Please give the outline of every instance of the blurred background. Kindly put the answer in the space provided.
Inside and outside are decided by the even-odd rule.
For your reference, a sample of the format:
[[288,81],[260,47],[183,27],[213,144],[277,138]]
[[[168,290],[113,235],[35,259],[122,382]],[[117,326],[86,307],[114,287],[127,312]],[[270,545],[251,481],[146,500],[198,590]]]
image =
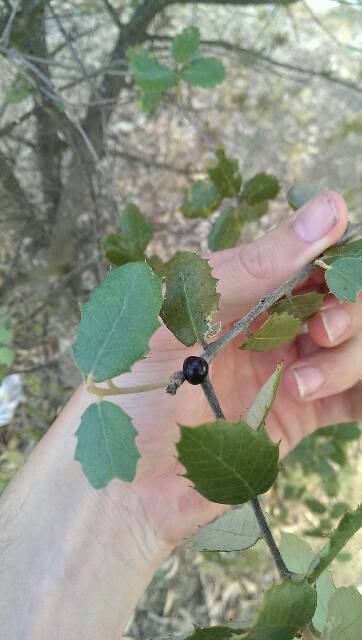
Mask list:
[[[5,486],[64,405],[80,379],[70,354],[81,303],[103,278],[109,264],[102,253],[101,240],[110,232],[119,231],[122,212],[128,203],[134,202],[153,226],[155,234],[146,252],[167,261],[178,249],[206,250],[210,219],[186,219],[180,209],[186,190],[198,179],[206,177],[205,164],[219,145],[233,158],[237,158],[245,180],[260,172],[272,173],[283,187],[262,218],[243,225],[240,240],[249,240],[271,227],[289,211],[285,193],[295,183],[315,184],[341,191],[355,215],[360,212],[362,156],[362,1],[304,0],[207,2],[154,0],[0,0],[0,381],[0,491]],[[182,633],[193,622],[203,625],[248,617],[257,605],[261,590],[275,578],[274,569],[261,543],[242,553],[199,553],[191,541],[178,549],[156,575],[125,635],[136,640]],[[265,501],[275,530],[303,534],[316,550],[348,506],[356,506],[360,496],[361,441],[359,424],[332,427],[306,440],[285,461],[277,484]],[[199,27],[203,54],[221,59],[226,71],[225,81],[210,89],[184,83],[166,93],[155,110],[142,111],[140,92],[128,67],[127,48],[140,44],[155,53],[160,63],[172,66],[171,45],[173,37],[189,24]],[[361,536],[356,536],[334,565],[337,586],[354,583],[362,590]]]

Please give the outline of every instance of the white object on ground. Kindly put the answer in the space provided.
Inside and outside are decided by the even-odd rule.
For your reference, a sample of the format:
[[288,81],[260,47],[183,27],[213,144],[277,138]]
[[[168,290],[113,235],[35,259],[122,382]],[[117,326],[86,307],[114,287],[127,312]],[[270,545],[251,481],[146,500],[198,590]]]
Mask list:
[[21,400],[23,383],[22,385],[22,377],[18,374],[11,374],[3,379],[3,381],[0,387],[0,427],[9,424],[12,419],[16,409]]

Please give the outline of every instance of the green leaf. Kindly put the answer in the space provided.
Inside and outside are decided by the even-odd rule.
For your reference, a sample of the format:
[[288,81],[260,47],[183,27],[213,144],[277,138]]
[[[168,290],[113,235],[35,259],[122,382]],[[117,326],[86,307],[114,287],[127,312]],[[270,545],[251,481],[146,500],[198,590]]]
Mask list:
[[246,201],[248,205],[253,205],[274,198],[279,193],[280,185],[277,179],[273,176],[263,173],[256,175],[245,184],[242,194],[242,196]]
[[273,313],[264,323],[239,349],[247,349],[260,352],[272,350],[288,342],[296,336],[300,332],[301,321],[287,313]]
[[316,513],[321,514],[326,512],[326,507],[319,501],[311,498],[307,498],[303,501],[309,509],[314,513]]
[[211,274],[211,268],[207,260],[201,258],[196,254],[189,252],[178,252],[171,260],[168,265],[166,280],[166,293],[161,312],[161,316],[165,324],[180,341],[188,347],[198,342],[202,342],[211,329],[211,319],[218,306],[219,295],[216,291],[217,280]]
[[178,63],[185,63],[189,61],[199,48],[200,42],[200,32],[195,26],[191,26],[183,29],[181,33],[174,38],[172,45],[172,53],[174,60]]
[[136,205],[129,203],[126,207],[121,217],[121,231],[122,237],[126,240],[130,253],[134,256],[143,259],[145,250],[153,235],[153,227],[150,223],[140,211]]
[[362,257],[347,257],[335,260],[325,273],[325,278],[329,289],[340,301],[356,302],[359,294],[362,289]]
[[126,243],[121,235],[116,233],[109,233],[102,241],[102,249],[104,254],[107,259],[111,264],[116,266],[120,266],[129,262],[138,261],[138,259],[133,257],[129,252]]
[[253,205],[244,204],[237,208],[238,217],[241,224],[252,222],[258,220],[268,212],[268,201],[266,200]]
[[360,505],[356,510],[346,513],[342,518],[334,532],[331,535],[328,544],[322,548],[311,563],[309,570],[309,582],[314,582],[331,563],[345,545],[350,539],[362,526],[362,506]]
[[286,312],[295,317],[303,321],[308,319],[318,312],[322,305],[324,300],[324,295],[316,292],[308,292],[310,293],[296,295],[289,298],[284,298],[276,303],[269,309],[270,313],[282,313]]
[[147,246],[153,235],[153,227],[143,215],[135,204],[129,203],[125,209],[121,218],[121,234],[110,233],[102,242],[102,247],[106,257],[114,265],[119,266],[134,261],[143,261],[145,258],[145,251]]
[[343,501],[339,501],[334,504],[331,511],[331,517],[334,518],[339,518],[343,516],[349,509],[349,505]]
[[90,300],[81,307],[81,320],[78,326],[77,337],[73,348],[77,364],[85,378],[91,376],[95,382],[103,381],[130,370],[131,365],[148,353],[148,341],[159,326],[158,316],[162,302],[161,282],[146,263],[135,262],[110,270],[104,282],[92,292]]
[[15,356],[13,350],[8,347],[4,346],[5,347],[0,347],[0,364],[5,366],[10,368],[13,363]]
[[226,157],[225,152],[223,148],[218,148],[216,151],[217,161],[214,165],[209,167],[207,170],[209,177],[221,195],[225,197],[234,197],[239,194],[242,180],[239,170],[239,164],[237,159],[233,159]]
[[233,628],[230,626],[212,626],[214,627],[201,628],[197,627],[192,634],[182,638],[179,640],[239,640],[243,639],[245,635],[239,635],[243,632],[243,627],[239,628]]
[[322,190],[320,185],[299,183],[295,185],[289,189],[286,195],[288,203],[293,210],[297,210],[320,193]]
[[[302,574],[307,572],[310,563],[315,554],[309,544],[295,535],[287,533],[282,533],[279,550],[287,566],[291,571]],[[324,629],[326,622],[328,610],[328,603],[336,588],[335,587],[330,572],[328,571],[319,577],[316,583],[317,597],[317,607],[313,619],[314,626],[320,631]]]
[[210,180],[201,180],[193,183],[184,198],[181,209],[186,218],[208,217],[211,213],[217,209],[222,200],[222,197],[214,185]]
[[162,277],[166,276],[168,263],[164,263],[158,255],[153,255],[148,258],[147,259],[148,264],[150,265],[152,269],[158,276]]
[[333,263],[336,259],[344,257],[362,257],[362,239],[361,239],[339,246],[335,246],[331,247],[326,251],[322,257],[323,262],[329,266]]
[[146,112],[151,112],[156,109],[156,107],[160,104],[162,97],[162,93],[143,92],[139,101],[139,105],[140,109]]
[[253,510],[250,504],[246,504],[227,512],[210,523],[200,527],[193,536],[193,541],[199,550],[218,551],[223,551],[227,552],[247,549],[254,545],[262,535]]
[[361,438],[361,428],[357,422],[351,422],[349,423],[343,423],[330,426],[324,428],[320,430],[320,434],[334,437],[343,442],[346,441],[352,441]]
[[213,57],[204,58],[203,56],[194,60],[182,69],[181,74],[181,78],[189,84],[193,86],[197,86],[205,88],[211,88],[223,82],[225,78],[225,69],[223,63],[219,60]]
[[7,324],[0,324],[0,345],[6,346],[8,347],[11,345],[13,337],[13,331],[9,325]]
[[186,477],[193,482],[196,490],[210,501],[223,504],[241,504],[250,500],[250,498],[267,491],[274,482],[278,474],[278,468],[279,446],[273,443],[264,430],[255,431],[243,421],[233,423],[225,420],[217,420],[212,423],[208,423],[195,427],[181,426],[181,439],[176,445],[179,459],[186,469]]
[[240,224],[236,209],[232,207],[230,207],[219,215],[213,224],[208,237],[208,246],[211,251],[218,251],[230,248],[236,246],[239,242],[242,225]]
[[156,94],[160,94],[176,84],[177,80],[177,75],[173,70],[166,66],[159,63],[154,55],[149,52],[145,47],[139,46],[140,47],[128,48],[127,55],[129,62],[129,67],[135,82],[145,93]]
[[264,426],[265,419],[274,402],[279,387],[283,365],[282,364],[278,364],[276,369],[260,390],[252,405],[248,411],[246,417],[246,421],[251,428],[258,429]]
[[362,597],[354,586],[349,587],[342,587],[336,590],[329,602],[327,623],[321,638],[321,640],[356,640],[361,637],[362,619]]
[[135,444],[136,430],[132,424],[130,417],[118,406],[109,402],[103,401],[89,406],[81,417],[81,423],[76,433],[78,440],[74,458],[79,461],[88,480],[97,489],[104,487],[114,478],[119,478],[130,483],[135,478],[137,462],[140,455]]
[[23,76],[18,76],[13,83],[6,94],[5,102],[11,104],[17,104],[22,102],[31,96],[34,88]]
[[243,636],[241,636],[242,640],[293,640],[295,634],[307,624],[312,618],[316,609],[317,599],[316,590],[305,582],[299,582],[288,580],[284,581],[271,587],[265,593],[255,621],[251,629]]

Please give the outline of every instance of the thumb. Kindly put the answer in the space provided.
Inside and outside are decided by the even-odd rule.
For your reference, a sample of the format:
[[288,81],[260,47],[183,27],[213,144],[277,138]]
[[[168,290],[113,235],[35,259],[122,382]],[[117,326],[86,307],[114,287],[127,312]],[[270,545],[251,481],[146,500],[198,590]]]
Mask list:
[[213,275],[219,279],[218,291],[221,293],[219,318],[223,321],[233,321],[257,303],[259,299],[280,285],[309,262],[316,258],[327,248],[335,243],[345,231],[347,224],[348,212],[346,203],[338,193],[330,191],[319,195],[292,214],[273,230],[256,241],[228,250],[209,255],[210,263],[213,268]]

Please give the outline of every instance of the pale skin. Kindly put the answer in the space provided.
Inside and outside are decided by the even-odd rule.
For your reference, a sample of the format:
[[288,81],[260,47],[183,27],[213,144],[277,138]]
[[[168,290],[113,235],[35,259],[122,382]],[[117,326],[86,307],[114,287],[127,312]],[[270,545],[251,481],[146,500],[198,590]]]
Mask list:
[[[11,483],[0,503],[0,629],[4,640],[119,640],[138,600],[161,562],[201,524],[221,513],[224,507],[206,501],[191,488],[175,458],[175,442],[179,437],[178,424],[195,425],[214,419],[201,389],[185,383],[173,398],[162,389],[134,395],[111,396],[131,417],[139,433],[137,443],[142,456],[136,480],[129,485],[114,479],[104,490],[95,490],[89,485],[78,462],[74,461],[75,435],[83,411],[94,399],[82,384]],[[279,441],[282,455],[319,426],[362,418],[362,323],[361,304],[341,304],[329,295],[321,312],[308,323],[308,331],[286,346],[266,355],[238,351],[242,338],[237,339],[218,354],[211,367],[211,378],[226,417],[232,421],[241,417],[279,361],[284,360],[284,375],[277,399],[267,421],[267,429],[273,441]],[[221,297],[218,319],[225,326],[239,318],[266,294],[337,241],[345,231],[348,215],[345,203],[338,194],[330,192],[317,198],[283,222],[279,227],[254,243],[210,256]],[[202,352],[200,347],[184,348],[164,326],[151,338],[151,354],[114,382],[123,387],[160,382],[181,368],[185,357]],[[321,280],[317,274],[313,285],[318,287]]]

